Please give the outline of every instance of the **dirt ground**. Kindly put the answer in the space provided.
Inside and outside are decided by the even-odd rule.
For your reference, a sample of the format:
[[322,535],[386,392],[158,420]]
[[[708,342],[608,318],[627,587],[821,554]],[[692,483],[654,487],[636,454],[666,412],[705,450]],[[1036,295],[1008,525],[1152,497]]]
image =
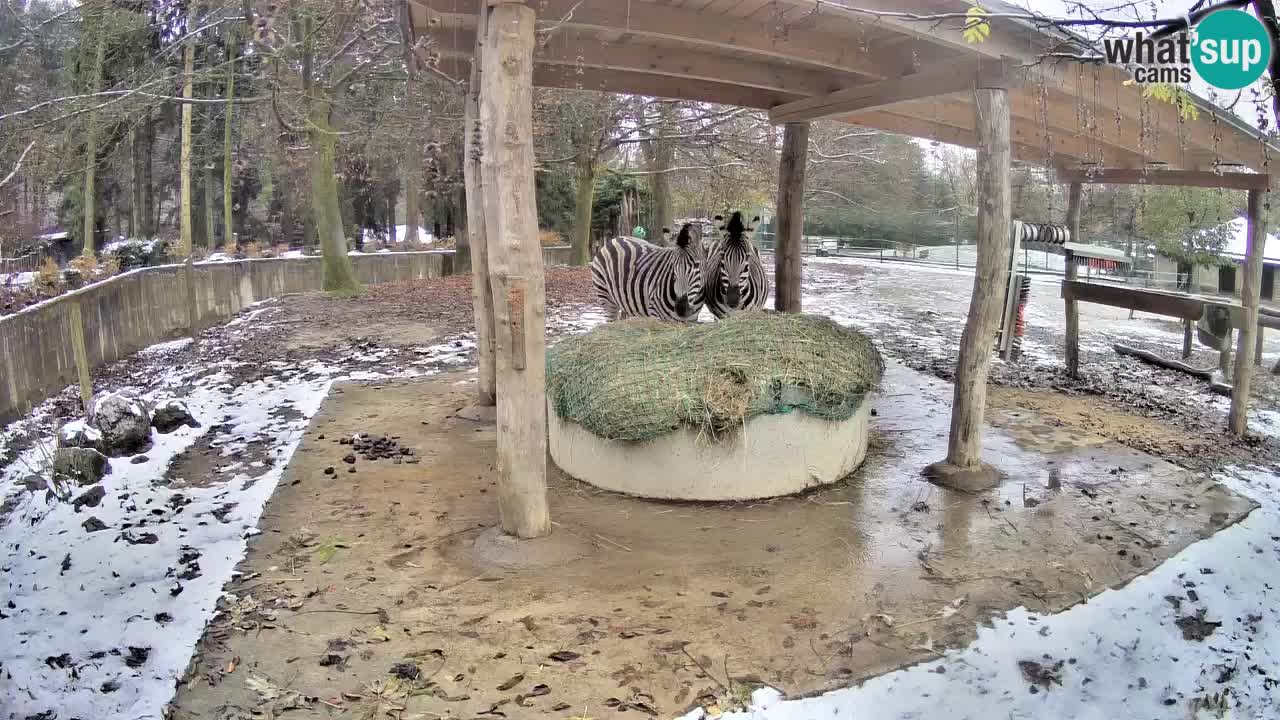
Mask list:
[[[950,385],[893,363],[878,400],[872,455],[849,481],[802,496],[747,504],[657,503],[598,491],[550,469],[553,537],[517,547],[496,534],[492,425],[465,418],[474,385],[465,372],[425,380],[343,384],[324,402],[271,500],[242,570],[176,698],[174,718],[248,718],[255,710],[325,718],[345,709],[366,718],[670,716],[699,704],[735,705],[762,682],[795,696],[841,686],[970,642],[977,626],[1020,604],[1048,614],[1145,572],[1187,544],[1240,519],[1251,503],[1173,466],[1091,435],[1079,436],[1027,409],[1008,414],[986,440],[986,453],[1009,474],[1001,488],[982,495],[951,494],[919,480],[917,467],[945,451]],[[387,437],[374,456],[411,452],[377,460],[343,442],[355,432]]]

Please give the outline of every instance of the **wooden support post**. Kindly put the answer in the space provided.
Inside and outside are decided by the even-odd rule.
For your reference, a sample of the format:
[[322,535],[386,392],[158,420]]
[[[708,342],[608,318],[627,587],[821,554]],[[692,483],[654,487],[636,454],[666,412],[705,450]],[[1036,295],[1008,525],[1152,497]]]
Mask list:
[[1193,347],[1193,321],[1189,319],[1183,319],[1183,328],[1184,332],[1183,337],[1182,353],[1181,355],[1182,359],[1188,359],[1191,355]]
[[197,342],[200,330],[198,308],[196,296],[194,270],[192,256],[188,255],[185,261],[184,271],[186,295],[186,305],[189,335],[193,342]]
[[1231,377],[1232,363],[1231,365],[1232,345],[1232,330],[1228,328],[1221,340],[1219,351],[1219,369],[1222,375],[1224,381],[1229,381]]
[[70,298],[70,317],[72,348],[76,365],[84,412],[88,415],[92,402],[92,387],[90,369],[87,354],[81,305],[79,298]]
[[[1079,379],[1079,310],[1077,302],[1073,299],[1066,299],[1065,304],[1065,355],[1066,369],[1068,376],[1074,379]],[[1069,229],[1072,242],[1080,242],[1079,234],[1082,194],[1082,183],[1073,181],[1069,186],[1066,223]],[[1064,271],[1066,280],[1074,282],[1077,278],[1077,269],[1072,251],[1064,251],[1065,261]]]
[[1254,365],[1260,367],[1262,363],[1265,335],[1265,328],[1260,324],[1257,329],[1257,335],[1255,348]]
[[1009,273],[1011,217],[1010,166],[1011,155],[1009,98],[1007,90],[999,88],[980,88],[974,91],[977,135],[977,258],[971,303],[961,341],[957,363],[947,459],[926,468],[926,474],[939,483],[962,490],[975,491],[990,487],[998,482],[999,474],[995,468],[981,462],[981,438],[985,407],[987,377],[990,365],[996,327],[999,321]]
[[777,203],[777,234],[775,244],[775,309],[780,312],[801,313],[803,202],[807,160],[807,150],[810,126],[808,122],[786,123],[780,164]]
[[483,148],[481,167],[484,192],[486,259],[488,264],[494,316],[497,434],[498,499],[502,531],[521,538],[535,538],[551,532],[546,493],[545,307],[543,266],[536,216],[532,135],[532,77],[535,16],[532,8],[516,2],[499,2],[490,9],[485,44],[481,59],[479,114]]
[[1253,370],[1253,359],[1250,351],[1254,349],[1256,333],[1260,333],[1258,325],[1264,250],[1266,241],[1264,203],[1264,191],[1255,189],[1248,192],[1248,242],[1241,297],[1243,316],[1243,325],[1239,330],[1238,345],[1235,361],[1232,398],[1229,419],[1229,431],[1236,436],[1244,436],[1247,431],[1247,415]]
[[486,36],[485,30],[488,13],[486,0],[475,0],[479,8],[479,28],[476,39],[470,79],[464,103],[464,180],[471,269],[473,309],[476,338],[478,366],[478,406],[492,406],[496,404],[496,388],[494,354],[494,319],[493,296],[489,278],[489,267],[485,219],[485,194],[482,181],[481,159],[483,143],[479,115],[479,95],[481,86],[483,49]]

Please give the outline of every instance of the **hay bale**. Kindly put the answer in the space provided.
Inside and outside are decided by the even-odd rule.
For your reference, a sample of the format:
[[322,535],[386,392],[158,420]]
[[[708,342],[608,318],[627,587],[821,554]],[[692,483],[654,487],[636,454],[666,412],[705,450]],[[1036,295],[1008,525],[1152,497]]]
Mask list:
[[610,323],[584,335],[563,339],[547,353],[547,390],[551,406],[560,418],[574,421],[601,438],[634,441],[653,439],[687,424],[713,438],[726,429],[739,426],[752,416],[800,411],[819,418],[839,421],[851,418],[869,392],[877,388],[884,369],[883,358],[867,336],[822,317],[756,311],[737,314],[716,323],[680,324],[641,319]]

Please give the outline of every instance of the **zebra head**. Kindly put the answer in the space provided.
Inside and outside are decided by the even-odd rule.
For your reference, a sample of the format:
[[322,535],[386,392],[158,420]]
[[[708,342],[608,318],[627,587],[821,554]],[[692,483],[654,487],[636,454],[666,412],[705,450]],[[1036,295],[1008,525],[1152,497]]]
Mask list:
[[[727,223],[720,228],[724,233],[724,241],[720,260],[718,282],[721,296],[730,309],[738,309],[743,301],[743,290],[750,284],[750,262],[755,252],[748,234],[754,229],[744,224],[741,212],[735,210]],[[759,221],[758,216],[753,219],[753,223]],[[717,216],[716,220],[722,220],[722,216]]]
[[[701,238],[695,237],[691,230],[691,224],[685,222],[675,239],[676,260],[674,267],[675,308],[679,316],[687,317],[693,308],[702,308],[702,281],[701,268],[703,253]],[[664,233],[669,237],[670,232],[664,229]]]

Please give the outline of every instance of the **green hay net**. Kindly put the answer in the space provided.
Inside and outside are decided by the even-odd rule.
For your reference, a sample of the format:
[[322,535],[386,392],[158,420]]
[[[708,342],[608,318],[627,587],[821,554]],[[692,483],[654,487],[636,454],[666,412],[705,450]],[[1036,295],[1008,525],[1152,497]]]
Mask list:
[[609,323],[586,334],[563,339],[547,352],[547,390],[554,412],[606,439],[633,441],[652,439],[686,424],[713,437],[722,430],[742,425],[748,417],[800,410],[815,417],[839,421],[851,417],[871,390],[877,388],[884,369],[883,358],[867,336],[822,317],[768,312],[744,312],[715,323],[666,323],[644,319]]

